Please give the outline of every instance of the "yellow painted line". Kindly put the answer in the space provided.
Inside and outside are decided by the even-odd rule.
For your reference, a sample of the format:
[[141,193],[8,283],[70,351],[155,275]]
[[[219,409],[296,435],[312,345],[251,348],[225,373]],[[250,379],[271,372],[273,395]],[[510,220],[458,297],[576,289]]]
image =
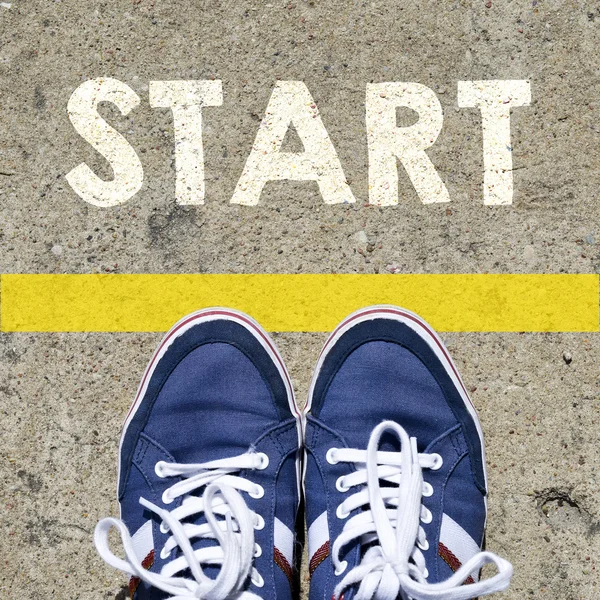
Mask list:
[[270,331],[331,331],[341,319],[356,309],[373,304],[394,304],[417,312],[439,331],[599,331],[598,305],[599,275],[528,275],[470,274],[392,275],[220,274],[168,275],[162,274],[102,275],[6,274],[1,276],[1,330],[5,332],[62,332],[102,331],[117,332],[166,331],[182,316],[204,307],[226,306],[247,312]]

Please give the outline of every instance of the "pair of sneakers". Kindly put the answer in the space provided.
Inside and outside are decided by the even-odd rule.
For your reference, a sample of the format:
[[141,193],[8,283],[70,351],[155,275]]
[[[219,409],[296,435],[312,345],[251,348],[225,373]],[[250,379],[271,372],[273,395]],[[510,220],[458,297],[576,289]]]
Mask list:
[[[311,600],[407,600],[464,600],[507,589],[512,573],[511,563],[481,549],[484,539],[487,488],[482,431],[464,385],[444,345],[434,331],[416,315],[397,307],[379,306],[362,309],[346,318],[329,337],[317,362],[305,411],[297,409],[289,374],[271,338],[252,318],[230,309],[204,309],[181,320],[165,336],[145,372],[121,436],[118,493],[122,518],[100,520],[95,533],[95,544],[104,561],[130,575],[130,598],[149,600],[202,598],[208,600],[286,600],[298,595],[298,541],[305,529],[298,509],[303,503],[307,527]],[[126,559],[119,558],[109,549],[108,534],[113,526],[120,532]],[[479,577],[483,564],[495,563],[497,574],[483,581]]]

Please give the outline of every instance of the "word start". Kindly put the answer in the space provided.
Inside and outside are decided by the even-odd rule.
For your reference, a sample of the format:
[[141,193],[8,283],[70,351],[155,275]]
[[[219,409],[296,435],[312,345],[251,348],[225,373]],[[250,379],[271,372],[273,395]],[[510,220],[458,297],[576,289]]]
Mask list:
[[[245,166],[230,202],[250,206],[258,204],[262,190],[268,181],[283,180],[316,181],[325,204],[355,203],[337,154],[309,90],[302,81],[278,81],[274,88]],[[450,202],[448,191],[425,150],[435,143],[443,124],[442,107],[434,91],[420,83],[390,82],[367,84],[365,109],[368,152],[369,203],[380,207],[398,204],[398,161],[402,164],[423,203]],[[68,113],[75,130],[109,161],[114,172],[113,180],[103,181],[84,162],[65,175],[68,183],[82,200],[99,207],[109,207],[124,203],[142,188],[144,174],[142,164],[134,148],[98,114],[98,105],[103,102],[113,103],[124,116],[140,104],[140,98],[128,85],[114,78],[98,78],[84,82],[74,91],[68,102]],[[458,106],[476,108],[481,111],[483,148],[483,202],[487,205],[508,205],[512,203],[513,189],[510,119],[511,108],[529,105],[531,101],[530,83],[526,80],[458,81]],[[221,80],[198,80],[194,81],[150,81],[149,86],[150,106],[171,109],[174,126],[176,185],[176,201],[184,206],[204,204],[205,189],[202,132],[202,108],[221,106],[223,99]],[[289,127],[294,127],[304,147],[304,152],[289,152],[280,150]],[[418,114],[418,122],[406,127],[397,126],[396,109],[405,106]]]

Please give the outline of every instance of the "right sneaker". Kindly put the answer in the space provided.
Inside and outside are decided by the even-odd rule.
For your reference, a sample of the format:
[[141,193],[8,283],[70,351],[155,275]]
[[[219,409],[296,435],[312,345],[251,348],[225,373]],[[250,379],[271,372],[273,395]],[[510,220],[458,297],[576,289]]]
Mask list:
[[[316,366],[305,411],[305,467],[304,480],[309,554],[310,600],[420,600],[465,600],[507,589],[512,575],[511,563],[482,550],[487,512],[487,482],[482,431],[473,406],[455,366],[438,335],[421,319],[409,311],[389,306],[375,306],[355,312],[339,325],[326,343]],[[480,570],[485,563],[494,563],[498,572],[491,579],[480,580]]]
[[[219,600],[291,600],[297,585],[295,563],[295,524],[298,510],[301,425],[289,376],[275,345],[264,330],[247,315],[228,309],[212,308],[189,315],[176,324],[161,342],[144,374],[135,401],[126,420],[120,444],[118,495],[122,519],[104,518],[96,527],[95,544],[104,561],[128,574],[130,598],[137,600],[194,599]],[[113,526],[121,535],[126,560],[114,556],[108,545],[108,533]]]

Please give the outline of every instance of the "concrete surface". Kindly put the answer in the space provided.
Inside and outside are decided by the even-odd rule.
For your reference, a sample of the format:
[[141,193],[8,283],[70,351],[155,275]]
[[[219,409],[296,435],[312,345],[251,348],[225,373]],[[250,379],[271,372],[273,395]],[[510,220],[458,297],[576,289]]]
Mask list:
[[[355,2],[294,0],[274,3],[165,1],[15,0],[10,8],[0,5],[0,272],[215,272],[599,272],[598,214],[600,73],[597,57],[600,10],[597,2],[568,0]],[[156,334],[1,334],[0,407],[2,598],[122,599],[124,579],[103,564],[92,547],[91,533],[98,518],[115,513],[116,453],[121,424],[146,363],[161,336]],[[514,584],[504,598],[597,599],[600,532],[598,473],[600,335],[599,334],[444,334],[471,390],[486,432],[491,489],[488,546],[515,564]],[[314,183],[269,183],[256,208],[228,204],[276,79],[303,80],[312,92],[358,202],[353,206],[324,206]],[[372,81],[417,81],[435,90],[445,111],[444,129],[429,154],[450,192],[451,204],[423,206],[404,173],[400,172],[401,200],[397,207],[367,207],[367,154],[364,125],[365,84]],[[125,119],[108,105],[101,112],[134,145],[144,165],[145,183],[139,195],[120,207],[100,209],[86,204],[71,191],[63,176],[84,159],[101,177],[111,177],[110,167],[74,132],[65,110],[70,94],[82,81],[101,76],[115,77],[135,89],[143,103]],[[456,87],[460,79],[530,79],[533,103],[512,113],[515,204],[493,208],[482,206],[481,118],[476,110],[457,108]],[[222,79],[224,106],[205,110],[206,205],[198,207],[176,206],[171,114],[168,110],[149,108],[147,90],[150,79]],[[277,338],[302,398],[325,334],[278,334]]]

